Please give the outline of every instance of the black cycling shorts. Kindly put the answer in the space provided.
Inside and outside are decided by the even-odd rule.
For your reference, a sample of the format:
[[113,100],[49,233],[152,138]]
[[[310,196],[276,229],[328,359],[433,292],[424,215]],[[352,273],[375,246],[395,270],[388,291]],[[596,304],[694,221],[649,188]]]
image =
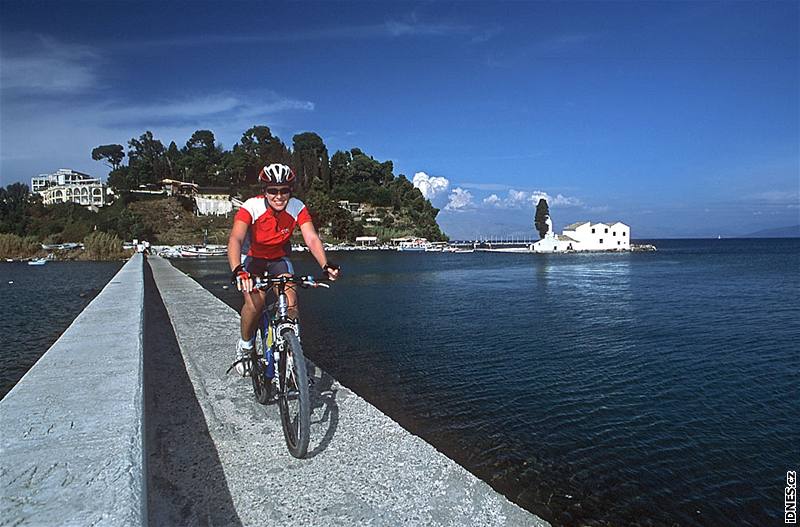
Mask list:
[[243,263],[244,268],[252,275],[262,276],[266,273],[272,276],[284,274],[294,274],[293,266],[290,260],[286,257],[275,259],[270,259],[258,258],[247,256]]

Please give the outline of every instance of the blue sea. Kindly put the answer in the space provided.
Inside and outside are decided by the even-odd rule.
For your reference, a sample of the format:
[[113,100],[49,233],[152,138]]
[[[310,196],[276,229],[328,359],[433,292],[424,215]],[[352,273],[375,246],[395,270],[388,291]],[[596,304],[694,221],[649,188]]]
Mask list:
[[123,262],[64,262],[52,261],[43,266],[30,266],[23,262],[0,262],[0,359],[0,398],[4,397],[22,376],[57,339],[84,308],[110,280],[122,266]]
[[[513,501],[558,525],[782,525],[786,471],[800,466],[798,427],[800,332],[800,239],[762,240],[656,240],[657,253],[543,255],[355,252],[330,254],[343,268],[344,277],[331,289],[300,292],[304,347],[309,357],[404,426],[476,474]],[[0,263],[0,332],[0,378],[4,394],[118,270],[121,263],[52,262],[40,268]],[[174,261],[212,292],[236,308],[242,303],[239,294],[227,288],[228,273],[225,259]],[[307,253],[294,256],[299,272],[318,271]]]
[[[798,368],[800,338],[800,240],[656,240],[656,253],[540,255],[353,252],[330,255],[343,267],[344,278],[331,289],[301,292],[304,346],[310,358],[411,431],[419,435],[517,503],[557,525],[774,525],[783,522],[785,473],[800,466]],[[227,288],[227,262],[220,260],[176,262],[212,292],[235,307],[241,304],[238,294]],[[317,271],[308,254],[295,255],[300,271]]]

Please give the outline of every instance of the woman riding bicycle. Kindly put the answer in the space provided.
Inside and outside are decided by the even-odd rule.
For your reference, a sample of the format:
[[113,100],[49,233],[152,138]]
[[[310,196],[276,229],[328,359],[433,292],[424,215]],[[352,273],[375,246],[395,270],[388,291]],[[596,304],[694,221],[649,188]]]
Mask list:
[[[295,226],[299,226],[304,242],[325,273],[332,281],[338,277],[339,268],[327,260],[323,245],[313,225],[311,217],[303,202],[291,196],[296,174],[288,166],[275,163],[264,167],[259,174],[259,181],[264,183],[265,193],[246,200],[235,216],[228,243],[228,259],[237,288],[243,293],[244,303],[241,313],[241,334],[236,350],[236,372],[245,377],[250,371],[248,358],[253,347],[256,328],[265,303],[265,292],[254,287],[254,277],[264,274],[286,276],[294,274],[293,266],[288,258],[286,249]],[[297,319],[297,303],[296,292],[292,289],[286,289],[290,317]],[[245,261],[241,262],[241,252],[245,239],[250,235],[250,245]]]

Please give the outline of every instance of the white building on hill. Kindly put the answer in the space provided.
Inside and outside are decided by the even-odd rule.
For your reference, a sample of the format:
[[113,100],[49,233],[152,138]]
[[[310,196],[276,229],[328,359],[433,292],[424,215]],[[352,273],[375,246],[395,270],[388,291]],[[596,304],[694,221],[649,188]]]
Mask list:
[[99,207],[109,204],[106,186],[97,178],[69,169],[59,169],[53,174],[42,174],[31,179],[31,186],[32,192],[40,194],[45,205],[58,203],[73,202],[81,205]]
[[200,188],[194,196],[196,207],[197,215],[202,216],[207,216],[211,215],[220,216],[225,216],[233,211],[233,204],[227,189]]

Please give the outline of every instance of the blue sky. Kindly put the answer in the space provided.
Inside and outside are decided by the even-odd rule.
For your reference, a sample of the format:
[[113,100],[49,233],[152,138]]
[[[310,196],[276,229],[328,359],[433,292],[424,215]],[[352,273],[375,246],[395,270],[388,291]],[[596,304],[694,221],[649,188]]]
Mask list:
[[314,131],[322,136],[330,151],[358,147],[380,160],[392,159],[396,172],[416,181],[442,210],[437,221],[454,238],[531,235],[535,200],[547,195],[556,229],[578,220],[621,220],[631,225],[633,237],[726,236],[800,223],[799,7],[797,2],[369,2],[365,3],[73,2],[18,2],[0,1],[0,178],[3,185],[66,166],[103,177],[108,170],[90,157],[91,148],[100,144],[125,142],[149,129],[164,142],[184,143],[195,129],[211,129],[227,149],[252,125],[266,124],[288,144],[297,132]]

